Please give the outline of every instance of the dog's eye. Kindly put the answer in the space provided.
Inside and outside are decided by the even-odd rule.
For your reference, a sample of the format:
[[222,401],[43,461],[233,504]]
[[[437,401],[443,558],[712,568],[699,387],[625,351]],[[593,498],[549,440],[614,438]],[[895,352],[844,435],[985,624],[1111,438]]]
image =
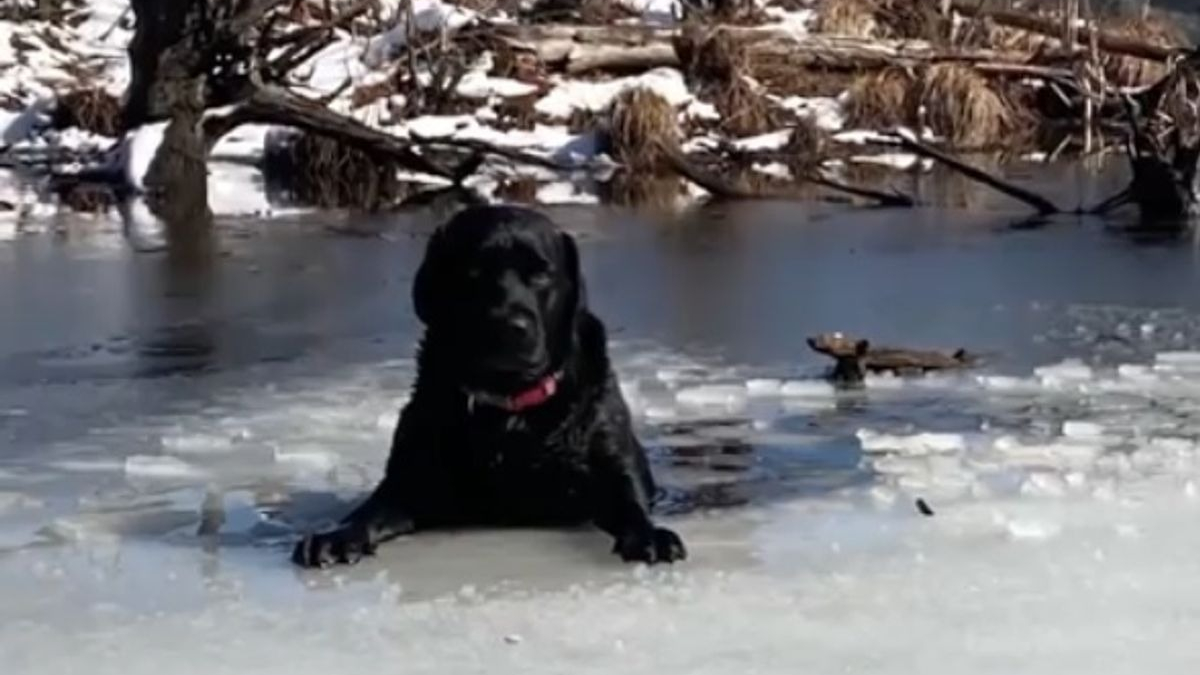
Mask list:
[[550,273],[543,270],[531,274],[529,278],[530,284],[539,287],[545,287],[550,285],[552,281]]
[[471,281],[478,281],[483,275],[483,270],[479,267],[471,267],[466,270],[466,274],[467,278]]

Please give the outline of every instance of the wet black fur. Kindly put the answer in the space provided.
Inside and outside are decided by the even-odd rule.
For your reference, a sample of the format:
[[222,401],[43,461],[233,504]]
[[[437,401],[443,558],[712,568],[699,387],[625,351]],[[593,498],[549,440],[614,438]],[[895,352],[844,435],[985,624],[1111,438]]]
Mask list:
[[[679,536],[652,523],[649,512],[655,488],[644,451],[633,432],[628,409],[608,359],[604,325],[588,308],[574,240],[537,212],[509,207],[476,207],[463,211],[433,235],[414,285],[414,305],[427,330],[418,353],[418,373],[410,401],[401,412],[384,477],[374,492],[333,531],[306,536],[295,548],[292,560],[303,567],[355,562],[385,540],[430,528],[478,525],[566,525],[591,522],[614,537],[613,551],[627,561],[670,562],[687,557]],[[563,372],[557,395],[541,405],[520,413],[469,403],[467,390],[472,383],[513,392],[529,384],[499,378],[482,384],[464,370],[464,361],[486,335],[452,335],[443,312],[455,301],[455,275],[483,243],[498,236],[554,261],[545,300],[538,308],[549,355],[548,372]]]

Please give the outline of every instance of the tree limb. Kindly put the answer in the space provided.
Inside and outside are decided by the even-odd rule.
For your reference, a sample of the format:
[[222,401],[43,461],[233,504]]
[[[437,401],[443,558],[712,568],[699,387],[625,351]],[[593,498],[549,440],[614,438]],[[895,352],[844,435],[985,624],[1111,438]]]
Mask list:
[[803,179],[835,191],[863,198],[877,201],[880,207],[915,207],[915,202],[910,196],[898,193],[887,193],[842,183],[816,173],[812,173],[803,177]]
[[[789,201],[805,198],[796,186],[784,187],[749,187],[720,177],[691,161],[679,150],[660,145],[660,150],[669,167],[679,175],[719,198],[734,200],[776,200]],[[848,185],[814,174],[800,177],[800,179],[840,192],[877,201],[880,207],[912,207],[914,203],[912,199],[904,195],[884,193]]]
[[898,141],[901,147],[916,154],[936,161],[970,178],[1031,206],[1042,215],[1049,215],[1061,213],[1060,209],[1046,198],[1003,180],[984,171],[960,161],[928,146],[905,134],[890,132],[888,136]]
[[500,146],[477,139],[461,139],[430,137],[423,137],[410,132],[410,138],[424,146],[441,146],[465,150],[485,155],[493,155],[505,158],[521,164],[537,166],[557,171],[568,171],[576,167],[571,166],[543,156],[519,149]]
[[[1099,49],[1106,52],[1121,54],[1157,61],[1165,61],[1188,50],[1165,47],[1133,38],[1096,29],[1090,24],[1077,31],[1076,42],[1086,46],[1094,40]],[[1032,13],[1002,10],[984,9],[978,0],[953,0],[952,5],[953,10],[965,16],[975,18],[987,18],[998,24],[1061,39],[1062,33],[1062,25],[1058,20],[1040,17]]]
[[399,164],[409,169],[449,179],[453,178],[454,170],[439,165],[415,151],[416,146],[410,141],[375,129],[354,119],[332,111],[325,107],[270,85],[260,85],[233,115],[233,119],[213,123],[218,129],[225,125],[227,131],[242,123],[261,123],[288,126],[333,138],[369,153],[382,154],[392,157]]

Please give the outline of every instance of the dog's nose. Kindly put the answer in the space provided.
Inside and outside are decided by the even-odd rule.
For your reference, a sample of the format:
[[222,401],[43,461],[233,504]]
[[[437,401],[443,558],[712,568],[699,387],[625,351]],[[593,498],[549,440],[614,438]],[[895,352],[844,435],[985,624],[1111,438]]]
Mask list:
[[512,343],[523,343],[529,341],[532,337],[534,333],[534,323],[531,318],[522,313],[517,313],[502,318],[498,323],[498,327],[501,333],[502,339]]

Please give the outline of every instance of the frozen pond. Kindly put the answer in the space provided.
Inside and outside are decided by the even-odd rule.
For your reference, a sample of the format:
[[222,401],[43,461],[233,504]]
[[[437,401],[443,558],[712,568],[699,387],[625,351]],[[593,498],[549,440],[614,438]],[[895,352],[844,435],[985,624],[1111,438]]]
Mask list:
[[[582,241],[591,302],[610,327],[616,364],[670,498],[668,519],[688,542],[693,559],[670,570],[622,567],[595,532],[462,532],[427,535],[392,545],[356,568],[303,574],[286,561],[295,532],[334,515],[376,481],[411,374],[415,325],[407,292],[431,222],[428,218],[326,219],[223,224],[211,238],[178,236],[166,253],[134,254],[121,241],[119,223],[93,222],[0,243],[0,655],[10,673],[568,673],[1185,673],[1194,669],[1193,635],[1200,624],[1200,294],[1200,253],[1191,241],[1136,243],[1091,223],[1061,222],[1040,229],[1008,230],[1013,213],[909,212],[761,205],[707,211],[688,222],[654,225],[595,210],[553,211]],[[864,393],[837,394],[815,379],[826,364],[807,351],[805,335],[839,329],[901,346],[965,347],[988,356],[980,371],[916,381],[873,379]],[[923,518],[913,506],[925,499],[937,515]]]

